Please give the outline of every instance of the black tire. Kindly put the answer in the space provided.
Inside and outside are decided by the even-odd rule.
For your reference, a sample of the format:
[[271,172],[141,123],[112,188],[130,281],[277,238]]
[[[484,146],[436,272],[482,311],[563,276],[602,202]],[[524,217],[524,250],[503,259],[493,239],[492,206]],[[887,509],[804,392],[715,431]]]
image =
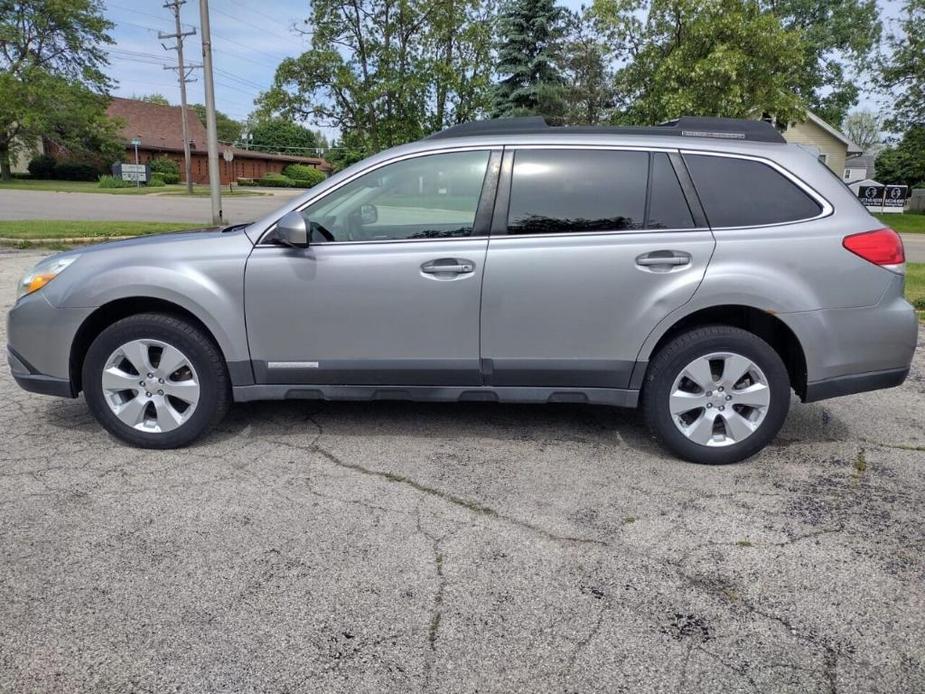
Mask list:
[[[680,458],[694,463],[718,465],[738,462],[755,454],[766,446],[776,435],[785,421],[790,404],[790,383],[787,370],[778,353],[766,342],[757,336],[740,328],[721,325],[715,325],[693,329],[674,338],[659,351],[649,365],[642,389],[642,406],[646,422],[655,439],[665,448]],[[675,380],[689,364],[698,358],[718,352],[731,352],[750,359],[765,375],[770,392],[770,399],[764,419],[753,433],[739,442],[720,447],[703,445],[689,439],[676,426],[669,408],[669,397]]]
[[[82,367],[82,382],[85,399],[91,412],[100,424],[115,437],[137,448],[168,449],[186,446],[203,435],[223,419],[231,403],[230,383],[224,358],[218,347],[199,329],[183,319],[168,314],[146,313],[131,316],[118,321],[101,332],[90,346]],[[122,422],[114,413],[106,402],[101,379],[103,370],[110,355],[121,346],[137,339],[151,339],[161,341],[180,350],[194,367],[199,381],[199,398],[195,409],[186,421],[173,430],[156,433],[140,431]]]

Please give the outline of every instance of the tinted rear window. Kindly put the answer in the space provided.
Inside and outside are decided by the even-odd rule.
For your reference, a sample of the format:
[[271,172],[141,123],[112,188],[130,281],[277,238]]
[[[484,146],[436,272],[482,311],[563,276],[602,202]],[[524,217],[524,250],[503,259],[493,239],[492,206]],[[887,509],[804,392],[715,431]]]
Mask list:
[[592,150],[523,150],[515,152],[508,220],[508,233],[515,234],[565,233],[642,229],[644,225],[648,154],[643,152]]
[[760,162],[736,158],[700,155],[684,155],[685,160],[711,227],[731,227],[776,224],[811,218],[821,214],[821,207],[795,184],[771,167]]

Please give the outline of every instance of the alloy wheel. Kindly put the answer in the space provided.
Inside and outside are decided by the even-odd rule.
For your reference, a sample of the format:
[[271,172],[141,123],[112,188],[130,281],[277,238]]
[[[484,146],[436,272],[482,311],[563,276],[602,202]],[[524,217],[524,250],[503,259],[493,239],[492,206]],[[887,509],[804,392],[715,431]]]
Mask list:
[[745,440],[759,428],[766,417],[771,399],[770,387],[763,371],[751,360],[739,354],[728,352],[714,352],[693,360],[679,374],[671,387],[668,404],[673,422],[680,432],[694,443],[714,447],[730,446]]
[[126,343],[114,350],[105,363],[101,377],[104,398],[112,413],[124,424],[142,432],[161,433],[171,431],[183,425],[194,414],[200,395],[200,382],[195,369],[189,358],[177,348],[162,341],[151,339],[137,339]]

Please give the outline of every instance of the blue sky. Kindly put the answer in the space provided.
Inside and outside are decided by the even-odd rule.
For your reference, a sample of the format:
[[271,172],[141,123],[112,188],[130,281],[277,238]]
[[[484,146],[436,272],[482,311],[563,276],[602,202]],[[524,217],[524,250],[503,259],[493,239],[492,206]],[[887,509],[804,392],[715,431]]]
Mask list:
[[[254,98],[270,85],[276,67],[284,57],[298,55],[308,47],[308,39],[292,30],[293,24],[302,24],[309,13],[308,0],[210,0],[217,109],[241,121],[252,111]],[[176,53],[164,50],[157,36],[159,31],[174,33],[173,14],[163,6],[163,0],[105,0],[106,15],[116,25],[111,34],[116,42],[112,49],[108,74],[119,83],[113,91],[116,96],[130,97],[159,92],[173,103],[179,103],[178,85],[173,71],[164,70],[163,65],[175,63]],[[180,10],[185,29],[199,25],[198,0],[189,0]],[[186,62],[201,63],[201,42],[198,34],[185,39]],[[188,85],[188,97],[191,104],[204,101],[200,70],[192,75],[199,80]],[[889,18],[897,16],[899,3],[895,0],[881,0],[882,13]],[[582,4],[581,0],[566,0],[563,5],[577,10]],[[877,106],[871,95],[865,95],[861,104],[866,107]]]

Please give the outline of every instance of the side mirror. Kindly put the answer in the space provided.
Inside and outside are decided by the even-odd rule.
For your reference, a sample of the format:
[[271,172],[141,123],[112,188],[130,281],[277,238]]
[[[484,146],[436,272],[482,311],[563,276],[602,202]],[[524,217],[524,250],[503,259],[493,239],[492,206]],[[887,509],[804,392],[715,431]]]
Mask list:
[[291,211],[285,215],[277,222],[276,231],[276,237],[283,244],[291,247],[302,248],[308,247],[309,243],[308,226],[304,217],[297,211]]
[[361,225],[368,225],[376,223],[378,220],[378,208],[373,204],[368,203],[361,205],[359,210],[360,216],[360,221]]

